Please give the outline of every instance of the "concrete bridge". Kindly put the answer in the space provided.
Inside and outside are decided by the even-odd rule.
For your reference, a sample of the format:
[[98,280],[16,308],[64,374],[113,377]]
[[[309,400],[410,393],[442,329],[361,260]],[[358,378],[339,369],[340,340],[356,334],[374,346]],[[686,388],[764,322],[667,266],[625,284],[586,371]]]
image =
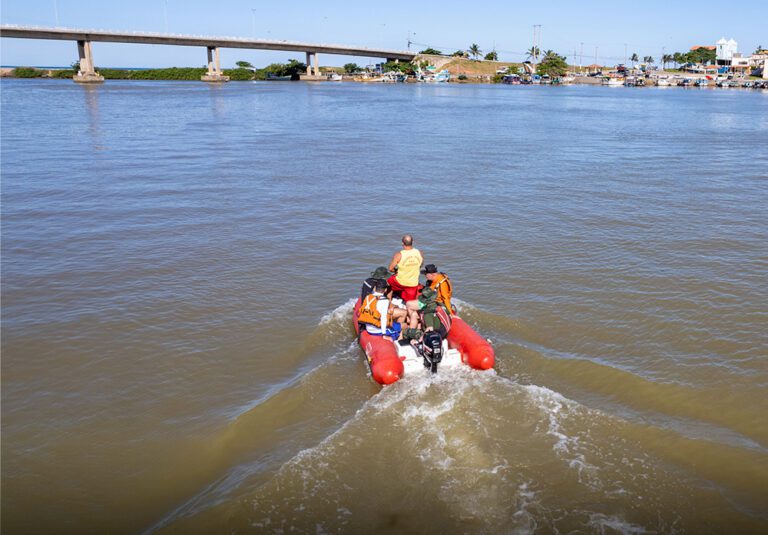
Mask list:
[[101,83],[104,79],[95,70],[92,46],[93,41],[190,46],[198,46],[207,48],[208,71],[201,79],[208,82],[227,82],[229,78],[223,75],[220,65],[219,48],[232,48],[266,50],[302,52],[306,53],[307,79],[316,79],[320,77],[318,53],[381,58],[388,60],[403,60],[410,61],[417,55],[411,52],[339,45],[319,44],[289,41],[183,35],[136,32],[119,32],[96,30],[0,25],[0,37],[15,38],[76,41],[80,60],[80,70],[73,78],[76,83]]

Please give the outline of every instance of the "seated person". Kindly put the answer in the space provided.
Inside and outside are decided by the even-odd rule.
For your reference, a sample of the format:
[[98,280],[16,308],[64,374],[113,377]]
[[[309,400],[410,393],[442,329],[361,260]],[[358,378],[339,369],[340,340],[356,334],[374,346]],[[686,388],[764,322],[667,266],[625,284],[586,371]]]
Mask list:
[[363,283],[361,290],[361,297],[360,295],[361,302],[368,295],[373,291],[373,286],[376,280],[380,280],[385,281],[392,275],[385,266],[379,266],[375,271],[371,273],[371,277],[367,278]]
[[447,336],[451,326],[450,315],[443,306],[438,305],[436,300],[437,292],[429,287],[425,287],[421,292],[420,296],[417,300],[408,303],[409,317],[409,327],[414,328],[421,326],[425,332],[433,330],[439,332],[444,339]]
[[421,272],[427,279],[429,287],[437,292],[436,302],[445,307],[449,313],[455,313],[451,303],[452,291],[452,285],[446,274],[438,271],[434,264],[428,264]]
[[370,334],[399,340],[401,333],[401,325],[398,320],[406,319],[406,310],[394,307],[388,295],[392,296],[391,291],[385,280],[378,280],[374,283],[372,293],[366,296],[362,301],[358,311],[358,321],[366,330]]

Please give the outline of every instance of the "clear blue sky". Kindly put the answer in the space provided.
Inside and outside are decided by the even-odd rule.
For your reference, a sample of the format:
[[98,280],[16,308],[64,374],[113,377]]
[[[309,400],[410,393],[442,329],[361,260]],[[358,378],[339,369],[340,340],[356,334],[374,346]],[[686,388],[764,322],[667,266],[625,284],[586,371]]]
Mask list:
[[[750,53],[759,45],[768,45],[767,0],[746,0],[739,2],[648,0],[641,2],[620,1],[564,0],[521,2],[479,0],[472,2],[391,0],[386,2],[279,0],[137,0],[117,2],[90,0],[2,0],[0,20],[4,24],[51,26],[95,29],[163,32],[167,29],[170,33],[265,38],[405,49],[409,31],[417,44],[411,47],[417,51],[428,45],[449,53],[477,43],[484,52],[496,48],[501,60],[520,61],[532,42],[533,24],[542,24],[542,49],[552,49],[573,59],[574,50],[583,48],[585,65],[594,62],[596,46],[599,64],[623,62],[626,42],[628,54],[650,55],[658,60],[663,52],[686,51],[694,44],[713,44],[721,37],[737,39],[740,52]],[[93,43],[96,65],[111,67],[203,66],[207,57],[203,48]],[[2,38],[0,42],[0,64],[5,65],[65,66],[77,60],[76,43]],[[303,54],[224,49],[222,53],[223,66],[233,66],[235,61],[246,60],[258,66],[294,58],[304,61]],[[321,65],[340,65],[349,61],[366,64],[369,59],[325,55],[320,58]]]

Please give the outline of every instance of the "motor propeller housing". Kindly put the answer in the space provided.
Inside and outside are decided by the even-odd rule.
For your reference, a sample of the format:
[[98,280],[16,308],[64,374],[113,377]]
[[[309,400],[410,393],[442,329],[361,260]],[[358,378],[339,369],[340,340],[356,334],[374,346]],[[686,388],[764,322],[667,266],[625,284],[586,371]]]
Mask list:
[[432,373],[436,373],[438,366],[442,359],[442,337],[439,332],[433,331],[429,331],[424,334],[419,348],[424,362],[424,366],[429,369]]

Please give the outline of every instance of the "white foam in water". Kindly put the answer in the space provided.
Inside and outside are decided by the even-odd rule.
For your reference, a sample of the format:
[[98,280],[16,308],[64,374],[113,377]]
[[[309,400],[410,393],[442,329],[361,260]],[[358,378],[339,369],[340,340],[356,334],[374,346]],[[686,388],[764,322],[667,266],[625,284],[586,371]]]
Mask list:
[[357,299],[356,297],[349,300],[332,311],[324,315],[320,320],[319,325],[323,325],[331,322],[340,321],[349,321],[351,315],[353,311]]
[[480,308],[468,302],[458,298],[452,297],[451,299],[452,303],[456,304],[456,308],[457,308],[460,315],[463,310],[478,310]]
[[610,516],[599,513],[590,514],[590,519],[587,525],[594,530],[595,533],[606,534],[621,533],[626,535],[630,535],[646,533],[651,533],[643,527],[638,525],[627,522],[616,516]]
[[[568,462],[568,466],[578,471],[580,481],[594,487],[600,484],[596,475],[597,467],[587,463],[584,454],[579,451],[580,447],[579,438],[575,436],[569,436],[563,431],[561,423],[573,412],[579,410],[591,412],[576,402],[565,397],[558,393],[544,387],[533,385],[525,385],[524,388],[540,409],[544,410],[548,418],[548,427],[547,434],[556,438],[556,443],[552,446],[555,453]],[[582,481],[582,476],[586,477],[586,481]]]
[[[518,509],[512,516],[517,520],[516,524],[515,533],[524,534],[530,534],[535,533],[538,524],[535,519],[535,516],[527,509],[532,505],[538,503],[536,499],[536,493],[528,488],[529,482],[519,484],[516,495],[517,501],[516,505]],[[525,526],[519,526],[520,522],[526,524]]]

